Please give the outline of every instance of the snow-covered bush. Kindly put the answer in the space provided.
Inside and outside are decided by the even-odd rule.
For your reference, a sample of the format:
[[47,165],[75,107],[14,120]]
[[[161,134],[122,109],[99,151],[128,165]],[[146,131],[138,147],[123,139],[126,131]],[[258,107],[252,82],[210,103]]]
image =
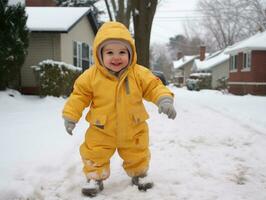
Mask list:
[[186,80],[186,85],[188,90],[194,90],[199,91],[199,82],[198,84],[199,80],[200,79],[194,79],[190,78]]
[[189,91],[190,90],[194,90],[198,91],[202,89],[211,89],[211,74],[209,73],[194,73],[190,75],[190,76],[186,81],[186,85]]
[[217,85],[216,89],[221,90],[227,89],[227,84],[228,78],[226,77],[221,77],[223,78],[219,78],[217,81],[218,84]]
[[74,82],[76,79],[81,73],[82,69],[69,64],[64,63],[51,60],[46,60],[39,63],[38,66],[32,66],[35,72],[36,78],[38,80],[39,86],[39,90],[40,96],[47,96],[47,95],[59,97],[60,96],[67,96],[71,93]]

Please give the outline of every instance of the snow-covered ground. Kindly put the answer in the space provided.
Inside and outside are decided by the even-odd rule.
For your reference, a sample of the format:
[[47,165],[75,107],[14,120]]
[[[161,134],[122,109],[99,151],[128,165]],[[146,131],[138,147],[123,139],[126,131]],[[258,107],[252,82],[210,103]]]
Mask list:
[[[131,186],[130,180],[122,169],[122,161],[117,154],[111,159],[111,176],[105,183],[105,190],[93,199],[98,200],[128,200],[132,199],[151,200],[159,199],[172,200],[266,200],[266,157],[265,153],[266,141],[266,97],[246,96],[236,96],[215,91],[205,90],[198,92],[193,92],[182,89],[171,87],[176,95],[175,104],[178,114],[176,120],[168,120],[166,116],[158,115],[156,106],[146,103],[150,115],[149,119],[152,157],[150,171],[150,175],[155,183],[155,187],[147,192],[139,192],[136,187]],[[11,90],[0,93],[0,200],[64,200],[87,199],[80,194],[80,185],[85,181],[82,172],[82,166],[79,155],[79,146],[83,139],[87,124],[83,119],[76,128],[72,137],[65,132],[61,115],[61,111],[66,99],[50,97],[42,98],[31,96],[24,96]]]

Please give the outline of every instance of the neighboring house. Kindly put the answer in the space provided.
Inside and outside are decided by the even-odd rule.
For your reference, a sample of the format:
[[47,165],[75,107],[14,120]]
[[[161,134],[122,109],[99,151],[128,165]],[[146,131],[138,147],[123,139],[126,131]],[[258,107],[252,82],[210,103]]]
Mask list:
[[26,7],[26,12],[28,16],[27,25],[30,31],[28,54],[21,70],[21,75],[22,93],[27,94],[37,94],[37,82],[36,82],[33,70],[31,66],[37,65],[41,61],[49,59],[57,61],[61,61],[78,67],[87,68],[92,62],[92,46],[95,35],[97,31],[97,24],[93,17],[89,11],[89,8],[79,7]]
[[229,75],[229,55],[225,54],[224,51],[219,51],[210,55],[204,60],[200,61],[200,59],[195,59],[193,64],[192,71],[193,72],[198,72],[202,73],[203,72],[210,73],[211,75],[211,88],[216,89],[220,87],[221,87],[221,80],[227,80]]
[[179,52],[178,52],[176,61],[173,61],[174,71],[174,80],[175,84],[182,86],[186,85],[186,81],[189,77],[192,72],[191,69],[192,71],[193,64],[195,59],[200,58],[198,59],[203,60],[205,59],[206,51],[206,47],[204,46],[200,46],[199,51],[199,55],[185,56],[183,56],[183,54]]
[[229,83],[228,81],[229,88],[229,92],[236,94],[242,95],[246,94],[261,95],[266,95],[266,31],[264,32],[260,32],[256,34],[251,37],[237,43],[227,48],[226,53],[230,55],[230,66]]
[[191,69],[193,65],[194,59],[195,59],[199,56],[194,55],[192,56],[184,56],[175,61],[173,61],[174,71],[174,83],[180,86],[184,86],[191,73]]

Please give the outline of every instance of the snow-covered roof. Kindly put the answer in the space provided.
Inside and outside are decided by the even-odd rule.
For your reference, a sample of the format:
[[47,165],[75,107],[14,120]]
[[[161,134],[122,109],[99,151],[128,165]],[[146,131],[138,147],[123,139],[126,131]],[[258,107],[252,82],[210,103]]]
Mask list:
[[234,45],[228,47],[225,53],[230,54],[234,54],[240,52],[252,50],[266,50],[266,31],[262,32],[259,32],[256,34],[246,39],[234,44]]
[[193,65],[192,70],[195,71],[200,71],[209,70],[214,67],[224,62],[229,59],[230,56],[224,53],[224,51],[219,51],[214,53],[205,59],[206,60],[200,61],[199,59],[195,59]]
[[85,15],[89,12],[89,8],[81,7],[26,7],[26,12],[28,16],[27,25],[30,31],[52,31],[67,32],[74,25]]
[[173,60],[174,69],[178,69],[182,67],[183,66],[197,57],[198,56],[194,55],[192,56],[184,56],[178,60],[174,61]]

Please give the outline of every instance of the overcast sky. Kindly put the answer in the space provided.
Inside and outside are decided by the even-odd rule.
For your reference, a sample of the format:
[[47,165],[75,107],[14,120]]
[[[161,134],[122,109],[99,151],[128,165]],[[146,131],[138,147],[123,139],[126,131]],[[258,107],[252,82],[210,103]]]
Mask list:
[[153,23],[152,29],[151,40],[152,42],[167,43],[169,40],[169,38],[175,36],[175,35],[184,33],[184,30],[183,25],[186,20],[196,20],[198,19],[200,14],[196,10],[196,5],[198,1],[199,0],[187,0],[183,1],[171,0],[161,0],[157,8]]
[[[151,42],[162,43],[167,43],[169,40],[169,38],[175,36],[175,35],[184,33],[183,23],[187,20],[196,20],[200,14],[196,10],[196,5],[199,0],[187,0],[183,1],[173,0],[159,0],[159,3],[157,7],[156,12],[153,23],[151,37]],[[107,10],[103,0],[97,3],[100,10]],[[104,22],[109,19],[106,11],[106,15],[102,18]]]

